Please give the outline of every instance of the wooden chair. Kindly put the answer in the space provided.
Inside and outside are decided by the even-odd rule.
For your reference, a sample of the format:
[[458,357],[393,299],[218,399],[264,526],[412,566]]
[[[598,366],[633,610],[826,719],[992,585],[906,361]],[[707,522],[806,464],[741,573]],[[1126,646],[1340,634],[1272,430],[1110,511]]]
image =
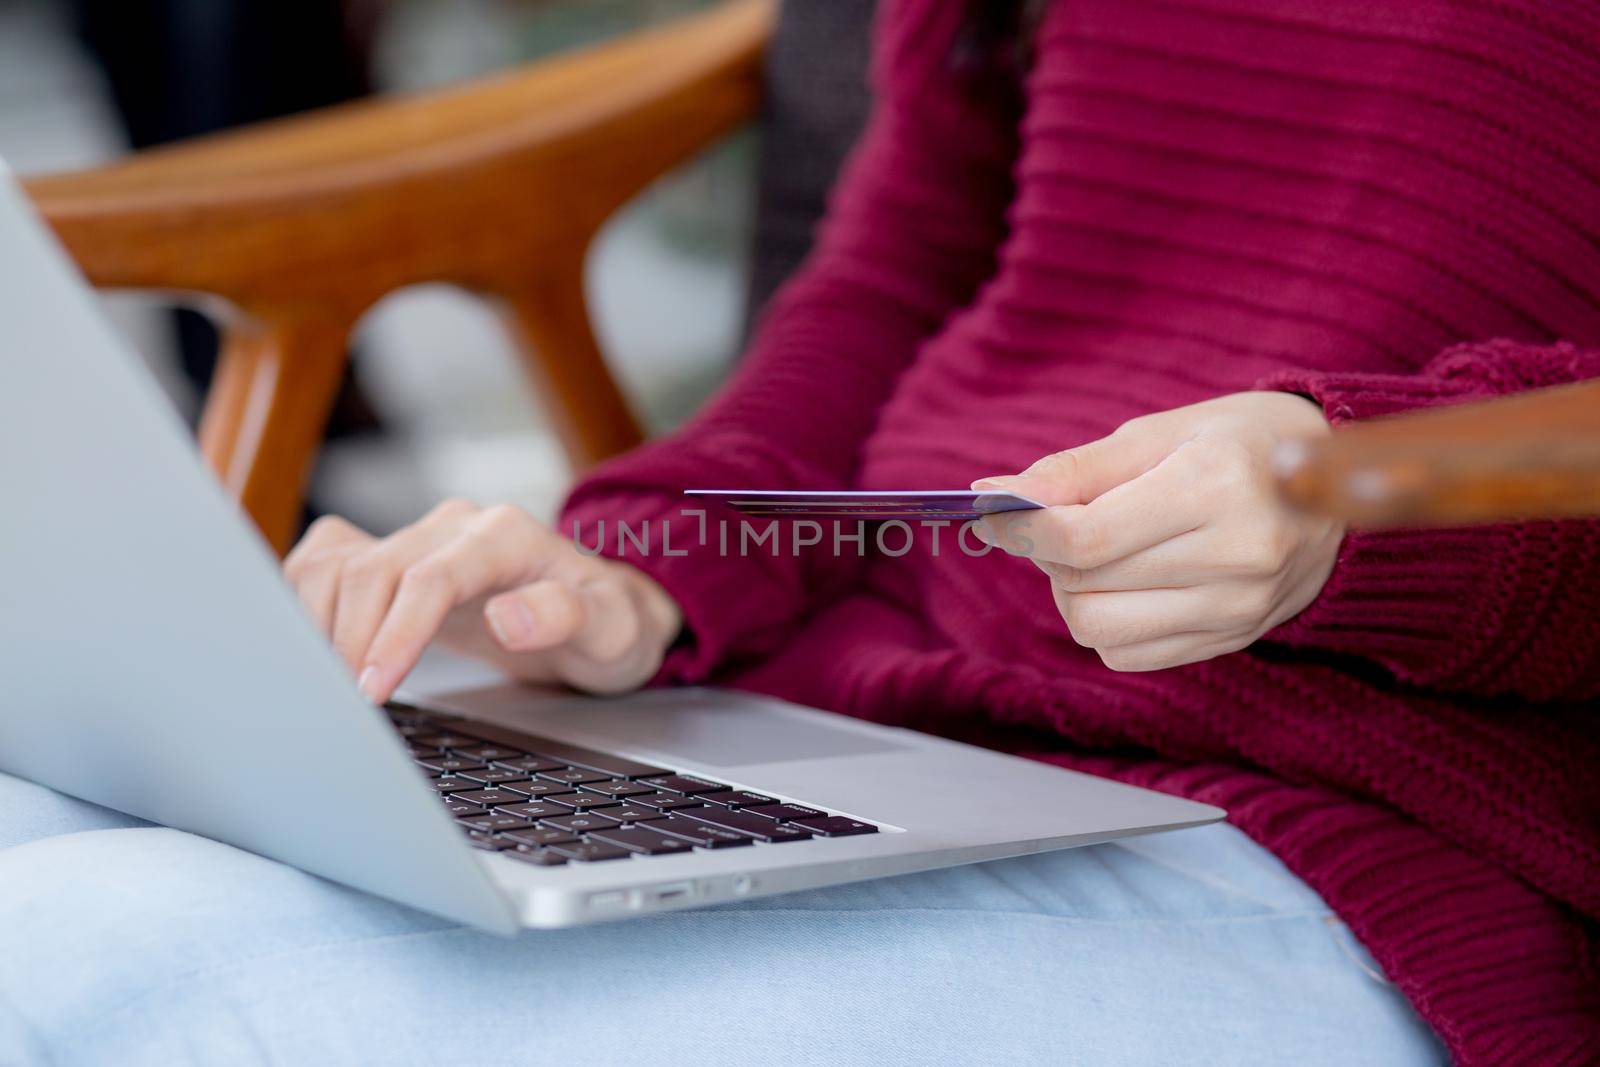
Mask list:
[[223,332],[222,358],[201,419],[200,448],[223,482],[281,552],[295,535],[304,486],[344,369],[350,332],[367,309],[392,290],[422,282],[452,282],[500,304],[574,466],[579,469],[637,444],[641,431],[605,364],[591,329],[582,281],[584,259],[594,234],[614,211],[655,178],[755,115],[761,98],[761,59],[774,17],[774,0],[727,0],[702,15],[456,89],[360,103],[139,154],[97,170],[31,179],[25,187],[96,286],[168,291],[195,298],[215,313]]
[[1302,506],[1362,527],[1440,526],[1540,518],[1600,516],[1600,381],[1591,381],[1492,400],[1382,419],[1347,427],[1313,447],[1292,450],[1284,459],[1283,486],[1290,499]]

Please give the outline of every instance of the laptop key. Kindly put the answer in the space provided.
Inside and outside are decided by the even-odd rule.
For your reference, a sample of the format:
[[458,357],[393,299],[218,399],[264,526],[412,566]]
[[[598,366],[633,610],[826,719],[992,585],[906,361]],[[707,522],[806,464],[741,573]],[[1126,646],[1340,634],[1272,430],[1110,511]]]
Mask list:
[[781,822],[821,818],[828,816],[826,812],[796,804],[778,803],[780,804],[763,805],[740,809]]
[[477,744],[478,745],[455,749],[457,755],[486,763],[498,761],[502,759],[512,759],[524,757],[528,754],[519,750],[498,746]]
[[475,848],[488,851],[502,851],[511,849],[515,847],[513,843],[475,832],[467,833],[469,843]]
[[662,792],[628,797],[628,804],[649,807],[664,812],[701,806],[700,802],[696,797]]
[[549,801],[535,801],[531,802],[497,807],[496,812],[531,821],[556,816],[571,814],[571,809],[559,806]]
[[458,817],[473,816],[485,814],[487,810],[483,806],[459,800],[452,796],[446,795],[445,800],[446,810],[452,815]]
[[577,812],[571,814],[540,819],[540,826],[552,827],[578,834],[604,829],[615,828],[621,825],[618,821],[606,817],[599,813]]
[[696,822],[679,815],[674,815],[648,824],[651,831],[670,834],[703,848],[722,848],[753,844],[753,838],[735,831]]
[[591,782],[607,780],[613,776],[598,771],[572,767],[563,768],[539,773],[538,777],[549,781],[568,784],[574,786]]
[[452,756],[428,756],[416,760],[419,765],[430,770],[441,773],[455,773],[463,771],[484,769],[484,764],[475,760]]
[[539,848],[552,844],[573,842],[579,840],[578,836],[564,830],[546,827],[534,827],[503,832],[499,836],[520,846]]
[[692,795],[725,791],[730,787],[722,784],[691,776],[670,774],[665,776],[642,778],[641,783],[656,789],[678,794]]
[[628,823],[636,823],[665,818],[665,813],[647,808],[640,807],[629,804],[618,806],[608,807],[601,810],[606,817]]
[[691,851],[693,846],[688,842],[672,836],[652,831],[646,826],[604,831],[596,831],[590,835],[590,839],[622,847],[630,851],[647,855],[661,855]]
[[549,770],[557,770],[565,768],[566,764],[542,756],[532,755],[520,755],[515,757],[498,759],[491,761],[497,766],[533,774]]
[[492,837],[468,837],[466,843],[474,848],[482,848],[485,853],[505,853],[516,847],[509,841],[497,841]]
[[495,787],[520,794],[532,799],[536,799],[573,793],[577,787],[567,784],[537,780],[500,783]]
[[488,785],[498,785],[505,783],[524,781],[529,780],[529,775],[523,772],[495,767],[480,769],[459,771],[457,775]]
[[771,805],[779,803],[776,798],[746,790],[730,790],[712,793],[701,794],[696,798],[706,803],[720,805],[735,809]]
[[461,818],[460,824],[470,829],[492,833],[527,828],[533,824],[527,820],[497,811],[493,811],[480,816]]
[[586,862],[595,862],[625,858],[633,855],[629,850],[613,844],[597,841],[585,841],[572,843],[556,844],[549,847],[549,851],[571,859]]
[[683,813],[686,818],[746,834],[770,843],[782,843],[809,839],[813,835],[805,830],[784,826],[766,818],[744,812],[709,807],[702,809],[692,809]]
[[572,811],[586,811],[594,809],[607,809],[622,802],[602,794],[584,793],[567,793],[544,798],[550,803],[562,805]]
[[824,837],[834,837],[870,834],[878,832],[878,828],[871,824],[841,816],[825,816],[820,818],[814,818],[794,821],[793,825]]
[[476,787],[470,791],[459,793],[459,798],[474,803],[478,803],[489,807],[518,804],[526,802],[527,798],[520,794],[507,790],[496,788],[485,789]]
[[524,862],[540,866],[550,866],[563,865],[568,862],[568,857],[559,854],[548,849],[540,849],[530,850],[518,847],[505,850],[499,854]]
[[449,777],[444,777],[431,780],[429,784],[442,794],[451,794],[460,792],[480,790],[482,787],[480,783],[464,779]]
[[514,848],[512,841],[503,841],[487,830],[467,830],[467,841],[475,848],[481,848],[487,851],[498,851],[503,848]]
[[583,790],[604,794],[613,797],[627,797],[655,792],[651,787],[625,779],[612,779],[601,781],[586,783],[582,786]]
[[450,733],[434,733],[428,734],[414,735],[411,739],[412,743],[431,746],[443,749],[453,749],[478,746],[484,743],[481,739]]

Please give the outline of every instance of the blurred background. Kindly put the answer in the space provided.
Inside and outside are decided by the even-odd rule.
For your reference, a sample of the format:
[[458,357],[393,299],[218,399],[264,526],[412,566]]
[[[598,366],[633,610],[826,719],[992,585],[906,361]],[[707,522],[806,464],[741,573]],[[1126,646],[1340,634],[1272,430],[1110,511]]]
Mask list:
[[[20,173],[37,173],[90,166],[126,151],[375,93],[407,92],[451,83],[681,16],[706,0],[87,0],[0,0],[0,154]],[[552,514],[571,476],[494,318],[472,298],[449,287],[421,287],[392,295],[368,315],[356,343],[353,373],[336,410],[310,492],[313,509],[341,513],[379,533],[403,525],[444,495],[517,502],[544,516]],[[610,222],[592,251],[588,267],[589,298],[603,349],[636,410],[653,433],[669,429],[692,412],[728,373],[745,332],[758,134],[747,130],[659,182]],[[215,336],[206,321],[142,295],[114,294],[101,297],[182,410],[192,416],[214,360]]]

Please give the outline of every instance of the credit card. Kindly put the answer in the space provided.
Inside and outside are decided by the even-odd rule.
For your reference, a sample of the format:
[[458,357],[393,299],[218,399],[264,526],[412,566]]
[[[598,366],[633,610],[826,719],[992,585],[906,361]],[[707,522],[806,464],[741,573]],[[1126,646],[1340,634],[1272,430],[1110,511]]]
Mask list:
[[684,492],[688,497],[722,503],[748,516],[780,518],[851,518],[867,520],[924,519],[968,520],[995,513],[1037,509],[1045,506],[1034,500],[1008,492],[960,490],[833,491],[738,490],[689,489]]

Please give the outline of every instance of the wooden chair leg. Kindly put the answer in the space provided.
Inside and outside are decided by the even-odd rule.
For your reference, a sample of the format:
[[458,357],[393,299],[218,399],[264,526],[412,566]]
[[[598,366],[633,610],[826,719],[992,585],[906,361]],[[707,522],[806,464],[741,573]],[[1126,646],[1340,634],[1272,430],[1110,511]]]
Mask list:
[[639,424],[608,370],[592,330],[587,307],[581,257],[573,264],[548,273],[501,297],[503,316],[522,354],[548,414],[555,427],[575,472],[580,472],[603,459],[635,447],[643,438]]
[[254,518],[276,551],[286,553],[297,531],[304,487],[343,374],[353,316],[318,309],[267,318],[241,315],[226,325],[217,373],[208,397],[200,428],[200,448],[224,485]]

